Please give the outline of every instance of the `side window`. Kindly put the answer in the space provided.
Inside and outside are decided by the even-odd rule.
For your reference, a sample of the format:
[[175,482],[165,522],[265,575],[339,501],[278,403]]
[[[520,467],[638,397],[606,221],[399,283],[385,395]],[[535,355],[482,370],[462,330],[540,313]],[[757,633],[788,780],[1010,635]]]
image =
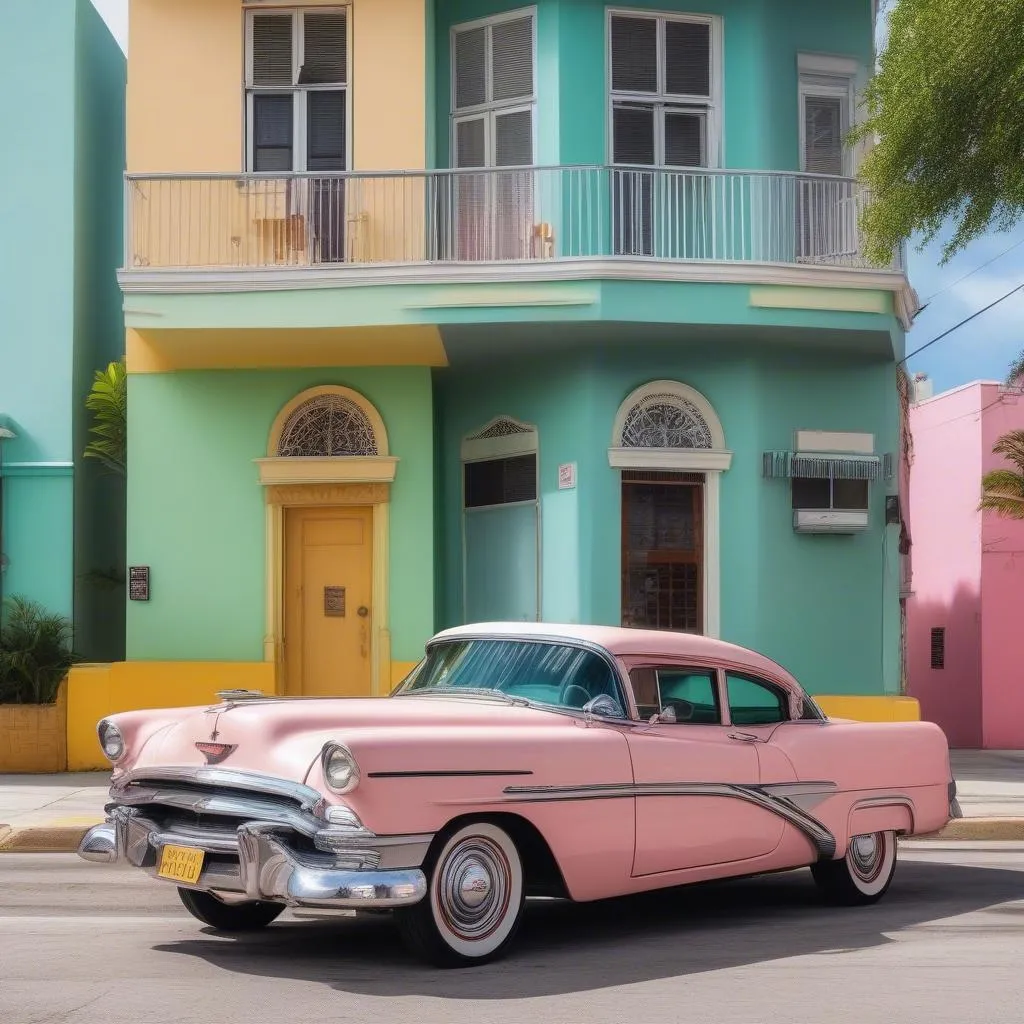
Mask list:
[[731,721],[735,725],[760,725],[780,723],[789,719],[786,695],[781,689],[769,683],[733,673],[727,673],[726,678]]
[[714,670],[650,666],[634,668],[630,675],[639,714],[644,719],[670,707],[674,710],[679,723],[720,725],[721,718]]

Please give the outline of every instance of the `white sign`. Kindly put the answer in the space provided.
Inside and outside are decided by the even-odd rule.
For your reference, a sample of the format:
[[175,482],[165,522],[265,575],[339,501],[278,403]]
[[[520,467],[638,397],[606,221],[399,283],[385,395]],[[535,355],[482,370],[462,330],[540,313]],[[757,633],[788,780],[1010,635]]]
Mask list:
[[558,475],[558,485],[559,489],[574,489],[576,486],[576,463],[559,464]]

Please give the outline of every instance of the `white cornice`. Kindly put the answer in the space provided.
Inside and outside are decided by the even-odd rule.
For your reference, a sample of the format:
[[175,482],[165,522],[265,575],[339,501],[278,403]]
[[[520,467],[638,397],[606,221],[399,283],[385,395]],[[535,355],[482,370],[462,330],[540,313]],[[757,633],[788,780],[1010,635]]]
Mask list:
[[721,450],[634,448],[610,448],[608,452],[609,464],[612,468],[643,470],[658,470],[684,472],[721,472],[730,470],[733,455],[731,451]]

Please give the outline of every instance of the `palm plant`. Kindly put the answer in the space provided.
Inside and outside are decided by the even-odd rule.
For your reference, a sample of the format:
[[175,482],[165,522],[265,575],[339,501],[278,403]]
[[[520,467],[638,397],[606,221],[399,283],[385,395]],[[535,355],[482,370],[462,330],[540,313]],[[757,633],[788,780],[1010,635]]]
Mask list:
[[111,362],[105,370],[96,372],[91,390],[86,402],[87,408],[94,414],[94,424],[89,431],[94,436],[85,449],[85,456],[100,460],[107,469],[123,476],[126,472],[127,444],[127,403],[126,370],[124,362]]
[[40,604],[15,595],[5,602],[3,621],[0,631],[0,704],[50,704],[55,701],[62,681],[76,659],[72,649],[72,625],[64,616],[48,613]]
[[1024,519],[1024,430],[1016,430],[1001,436],[993,447],[993,453],[1004,456],[1014,468],[1003,468],[990,471],[983,476],[980,509],[994,511],[1001,516],[1012,519]]

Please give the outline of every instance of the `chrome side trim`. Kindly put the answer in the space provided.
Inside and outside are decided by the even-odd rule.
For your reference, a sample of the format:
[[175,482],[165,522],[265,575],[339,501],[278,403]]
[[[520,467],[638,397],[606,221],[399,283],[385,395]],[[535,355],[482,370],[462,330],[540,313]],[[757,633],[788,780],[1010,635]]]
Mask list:
[[[813,843],[821,859],[833,859],[837,847],[836,839],[826,827],[787,796],[777,795],[761,786],[721,783],[640,783],[636,784],[608,784],[573,786],[507,787],[504,792],[511,802],[538,802],[638,798],[656,796],[715,796],[740,800],[757,805],[783,819],[797,828]],[[811,783],[819,792],[827,783]]]
[[116,799],[121,792],[133,784],[148,782],[171,782],[239,790],[292,800],[305,810],[311,810],[324,800],[320,792],[304,784],[281,778],[251,771],[203,766],[199,767],[154,767],[133,769],[117,777],[111,788],[111,797]]

